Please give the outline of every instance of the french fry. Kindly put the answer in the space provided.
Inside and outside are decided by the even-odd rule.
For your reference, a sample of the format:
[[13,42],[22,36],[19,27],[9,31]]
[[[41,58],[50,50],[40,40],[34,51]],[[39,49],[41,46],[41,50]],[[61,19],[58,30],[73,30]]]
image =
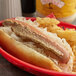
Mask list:
[[67,41],[71,46],[76,45],[76,31],[73,29],[68,29],[64,30],[61,28],[57,26],[57,24],[61,23],[57,20],[53,18],[52,19],[50,18],[41,18],[37,17],[37,19],[36,19],[39,24],[40,27],[47,28],[48,31],[54,33],[55,33],[61,38],[65,38]]
[[44,27],[50,27],[48,26],[53,27],[51,26],[56,25],[60,23],[59,21],[53,18],[50,18],[46,17],[48,18],[43,18],[37,17],[36,20],[39,24],[39,26]]
[[73,66],[73,72],[76,72],[76,45],[75,45],[71,47],[73,48],[72,49],[75,56],[75,58]]
[[66,31],[62,30],[57,30],[57,32],[56,32],[59,37],[61,38],[65,38],[67,41],[71,46],[76,45],[76,31],[74,30],[64,30]]

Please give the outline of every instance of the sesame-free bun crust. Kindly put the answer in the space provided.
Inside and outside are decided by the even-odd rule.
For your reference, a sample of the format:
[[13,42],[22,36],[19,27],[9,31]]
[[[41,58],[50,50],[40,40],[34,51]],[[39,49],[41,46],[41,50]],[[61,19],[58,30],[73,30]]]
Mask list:
[[28,47],[17,41],[12,38],[2,30],[0,30],[0,45],[5,49],[11,54],[24,61],[35,65],[41,67],[52,70],[60,72],[62,72],[62,70],[57,66],[56,65],[54,62],[45,56]]

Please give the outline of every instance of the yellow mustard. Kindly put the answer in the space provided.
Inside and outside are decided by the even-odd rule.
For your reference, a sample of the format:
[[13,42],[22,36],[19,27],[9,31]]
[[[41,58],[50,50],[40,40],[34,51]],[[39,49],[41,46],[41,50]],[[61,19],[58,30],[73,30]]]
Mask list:
[[57,6],[51,3],[52,4],[47,3],[49,4],[45,4],[43,5],[41,1],[42,0],[36,0],[36,6],[37,12],[38,12],[43,15],[46,16],[52,12],[53,12],[56,17],[59,18],[67,17],[72,15],[76,13],[76,0],[60,0],[64,2],[64,6],[61,8],[60,8]]

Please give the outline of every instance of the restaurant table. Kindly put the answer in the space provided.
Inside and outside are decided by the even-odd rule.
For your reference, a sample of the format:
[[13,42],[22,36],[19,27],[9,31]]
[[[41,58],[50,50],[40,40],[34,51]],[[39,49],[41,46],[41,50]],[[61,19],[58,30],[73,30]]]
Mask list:
[[[0,55],[0,76],[36,76],[34,75],[29,73],[22,70],[18,68],[12,64],[10,63]],[[75,24],[76,26],[76,20],[71,24]]]
[[0,55],[0,76],[35,76],[31,74],[22,70],[18,68],[12,64],[10,63]]

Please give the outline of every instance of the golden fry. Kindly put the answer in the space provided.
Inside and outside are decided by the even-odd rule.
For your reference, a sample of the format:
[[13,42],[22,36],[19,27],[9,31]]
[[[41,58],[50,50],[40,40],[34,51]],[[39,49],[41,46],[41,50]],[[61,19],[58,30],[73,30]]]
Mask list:
[[42,27],[50,27],[48,26],[53,27],[51,26],[56,25],[60,23],[59,21],[53,18],[49,18],[47,17],[48,18],[43,18],[37,17],[36,20],[40,25]]
[[52,19],[50,18],[41,18],[37,17],[37,22],[38,22],[40,27],[48,28],[46,29],[50,32],[57,33],[57,35],[61,38],[65,38],[67,41],[71,46],[76,45],[76,31],[73,29],[70,30],[70,29],[63,30],[63,29],[57,26],[57,24],[61,23],[57,20],[53,18]]
[[73,46],[72,47],[73,52],[75,56],[75,58],[73,68],[73,72],[76,72],[76,45],[75,45]]
[[64,30],[66,31],[62,30],[57,30],[57,32],[56,32],[59,37],[61,38],[65,38],[67,41],[71,46],[76,45],[76,31],[74,30]]

